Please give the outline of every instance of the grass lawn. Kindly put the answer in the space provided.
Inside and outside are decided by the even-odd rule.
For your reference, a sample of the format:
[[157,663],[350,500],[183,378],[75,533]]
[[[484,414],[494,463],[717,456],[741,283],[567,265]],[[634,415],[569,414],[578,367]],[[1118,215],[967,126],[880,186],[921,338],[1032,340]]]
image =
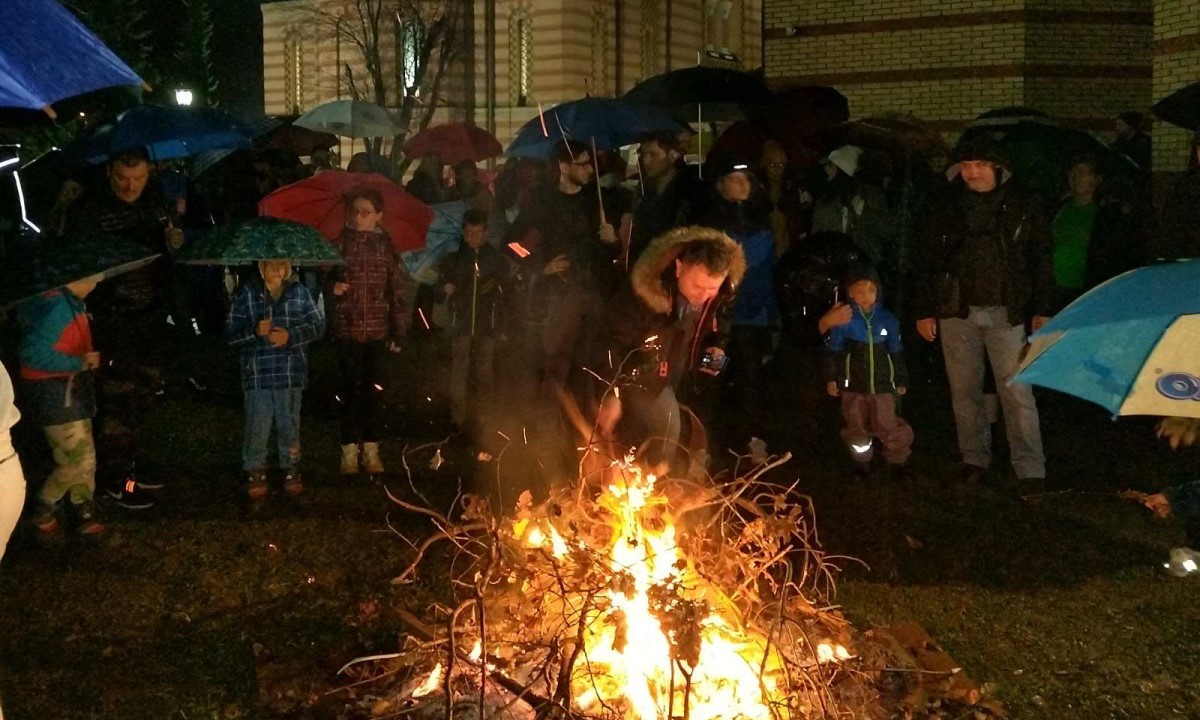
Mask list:
[[[410,554],[386,523],[420,534],[422,521],[395,511],[383,494],[383,484],[412,496],[406,480],[395,474],[379,482],[335,477],[337,429],[322,404],[328,388],[319,381],[306,398],[305,442],[310,490],[300,502],[276,494],[258,511],[245,502],[237,470],[242,421],[231,362],[217,354],[207,369],[217,381],[205,397],[172,392],[150,413],[143,438],[149,468],[164,472],[172,482],[158,506],[142,515],[115,515],[104,541],[42,547],[27,536],[15,537],[0,574],[0,691],[7,719],[339,717],[338,705],[323,694],[343,683],[335,671],[354,656],[395,651],[401,627],[387,608],[398,605],[422,615],[447,595],[435,563],[417,584],[396,589],[388,584]],[[1196,453],[1176,455],[1154,441],[1149,421],[1109,422],[1100,411],[1069,401],[1049,400],[1043,421],[1053,489],[1077,489],[1021,504],[1000,487],[963,491],[939,484],[954,448],[945,392],[937,384],[915,388],[906,410],[919,435],[915,463],[923,479],[913,488],[892,487],[883,480],[849,480],[836,439],[837,413],[812,389],[781,381],[763,414],[774,419],[768,437],[773,449],[796,454],[779,479],[797,479],[814,498],[824,549],[861,559],[869,568],[845,561],[836,601],[859,628],[911,619],[921,623],[977,682],[985,683],[1017,719],[1200,718],[1200,578],[1172,579],[1160,570],[1169,548],[1182,540],[1177,527],[1152,523],[1138,508],[1118,501],[1112,491],[1127,487],[1150,489],[1185,478],[1197,462]],[[416,443],[442,439],[440,428],[425,419],[438,398],[421,387],[405,391],[407,424],[390,429]],[[416,458],[417,485],[436,498],[450,498],[474,463],[454,455],[435,473],[425,456]],[[24,453],[31,486],[44,474],[47,460],[39,444]],[[385,462],[399,470],[400,442],[385,446]],[[328,348],[319,348],[314,377],[329,371]]]

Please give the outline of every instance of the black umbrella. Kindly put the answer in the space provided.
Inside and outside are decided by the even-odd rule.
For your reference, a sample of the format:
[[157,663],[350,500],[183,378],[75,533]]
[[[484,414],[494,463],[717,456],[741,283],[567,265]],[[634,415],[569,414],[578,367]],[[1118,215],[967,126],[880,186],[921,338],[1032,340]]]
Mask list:
[[106,279],[142,268],[157,259],[159,255],[136,243],[114,238],[107,238],[72,244],[59,244],[41,248],[39,252],[7,262],[0,276],[0,312],[49,290],[97,275]]
[[1153,111],[1158,118],[1180,127],[1194,131],[1200,132],[1200,81],[1184,87],[1156,103],[1153,107]]
[[655,105],[668,108],[691,121],[697,116],[698,108],[703,120],[717,120],[736,119],[747,107],[775,105],[777,99],[760,76],[734,70],[701,66],[693,66],[657,75],[644,80],[625,93],[623,99],[631,103],[643,105]]

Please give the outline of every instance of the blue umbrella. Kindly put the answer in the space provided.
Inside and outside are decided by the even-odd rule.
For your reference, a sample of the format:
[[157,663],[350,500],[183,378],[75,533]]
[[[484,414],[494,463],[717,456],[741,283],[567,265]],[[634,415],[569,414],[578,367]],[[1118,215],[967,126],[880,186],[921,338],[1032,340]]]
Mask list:
[[5,0],[4,19],[8,30],[0,47],[0,106],[45,111],[52,116],[51,104],[65,98],[109,87],[124,85],[141,86],[142,79],[123,62],[56,0]]
[[438,265],[444,256],[458,249],[462,233],[462,222],[467,206],[463,200],[432,205],[435,214],[426,234],[426,245],[422,248],[404,252],[401,256],[411,277],[419,283],[432,286],[438,279],[437,272]]
[[1046,387],[1097,403],[1116,415],[1152,415],[1200,418],[1200,258],[1142,268],[1123,274],[1093,289],[1067,307],[1031,337],[1031,346],[1015,380]]
[[68,155],[93,163],[100,163],[115,155],[129,150],[144,149],[154,161],[193,156],[208,150],[249,147],[252,134],[250,129],[231,115],[212,108],[195,108],[146,104],[134,107],[122,113],[111,123],[106,124],[73,143],[67,150]]
[[639,107],[618,99],[589,97],[548,108],[521,127],[505,154],[516,157],[548,158],[554,145],[565,138],[585,144],[595,143],[598,150],[610,150],[634,143],[647,133],[660,130],[679,131],[683,129],[680,124],[663,111],[652,108]]

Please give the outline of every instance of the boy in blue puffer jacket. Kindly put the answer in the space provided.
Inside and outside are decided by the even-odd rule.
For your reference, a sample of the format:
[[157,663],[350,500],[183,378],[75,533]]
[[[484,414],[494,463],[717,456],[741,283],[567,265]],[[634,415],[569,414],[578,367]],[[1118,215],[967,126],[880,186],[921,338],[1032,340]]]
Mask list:
[[304,486],[298,465],[301,457],[300,434],[300,413],[302,394],[307,381],[307,359],[305,347],[320,336],[326,321],[307,288],[296,280],[287,261],[274,260],[258,262],[261,281],[252,281],[242,286],[233,299],[224,335],[232,347],[239,349],[246,418],[243,448],[243,466],[248,478],[247,492],[252,500],[261,500],[268,494],[267,473],[268,442],[272,425],[276,430],[277,459],[285,492],[294,496],[303,492]]
[[894,476],[907,479],[909,473],[906,466],[914,436],[911,426],[896,414],[896,397],[906,393],[908,380],[902,349],[899,319],[879,303],[880,289],[878,278],[873,269],[864,266],[851,269],[845,284],[853,315],[850,322],[831,329],[828,336],[825,369],[828,394],[841,398],[841,409],[845,424],[841,435],[851,452],[857,472],[866,474],[874,454],[874,439],[879,439],[886,460]]

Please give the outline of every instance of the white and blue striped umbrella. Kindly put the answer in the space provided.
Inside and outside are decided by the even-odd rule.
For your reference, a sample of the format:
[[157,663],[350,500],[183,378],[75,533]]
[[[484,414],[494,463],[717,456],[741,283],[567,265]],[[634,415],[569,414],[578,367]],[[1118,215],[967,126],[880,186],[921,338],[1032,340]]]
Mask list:
[[1012,380],[1051,388],[1098,404],[1116,415],[1150,415],[1200,418],[1200,258],[1144,267],[1119,276],[1084,294],[1031,337],[1031,345],[1020,371]]

